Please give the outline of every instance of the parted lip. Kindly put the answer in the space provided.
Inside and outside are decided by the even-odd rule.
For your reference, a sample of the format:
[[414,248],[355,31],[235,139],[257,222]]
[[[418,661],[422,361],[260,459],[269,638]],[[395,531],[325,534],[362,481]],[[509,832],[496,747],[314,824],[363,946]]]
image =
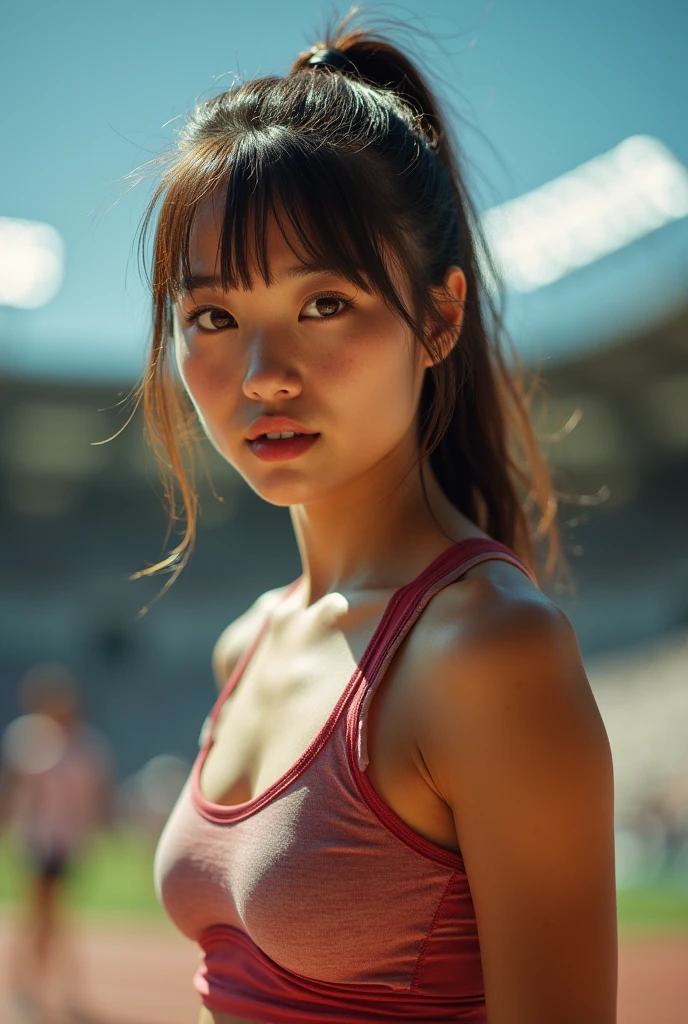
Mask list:
[[261,417],[252,423],[249,428],[246,435],[248,440],[256,440],[260,435],[268,433],[293,432],[301,434],[315,434],[316,432],[300,424],[296,421],[285,417]]

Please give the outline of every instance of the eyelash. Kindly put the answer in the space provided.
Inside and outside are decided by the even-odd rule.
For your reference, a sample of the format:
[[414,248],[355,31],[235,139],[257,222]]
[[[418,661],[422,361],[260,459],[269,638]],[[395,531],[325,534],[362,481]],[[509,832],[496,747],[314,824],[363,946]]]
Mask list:
[[[354,305],[353,301],[333,292],[324,292],[311,297],[307,302],[306,305],[313,303],[320,299],[333,299],[343,303],[345,307],[334,315],[316,318],[306,318],[309,319],[327,321],[338,319],[349,311]],[[219,307],[211,305],[206,305],[195,309],[188,313],[183,313],[182,318],[187,327],[194,325],[200,316],[207,312],[217,310],[227,316],[232,316]],[[222,330],[231,329],[229,328],[219,328],[215,330],[211,330],[201,327],[196,328],[205,333],[218,333]]]

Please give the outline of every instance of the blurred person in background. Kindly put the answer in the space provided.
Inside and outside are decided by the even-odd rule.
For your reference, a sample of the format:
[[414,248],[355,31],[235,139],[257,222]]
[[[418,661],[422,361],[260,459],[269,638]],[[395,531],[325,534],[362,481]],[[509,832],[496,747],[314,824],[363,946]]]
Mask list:
[[21,680],[19,691],[20,705],[24,713],[9,724],[2,737],[2,764],[0,778],[0,822],[9,828],[19,852],[26,879],[26,903],[19,916],[10,970],[13,1004],[18,1023],[51,1020],[51,985],[58,973],[67,1020],[79,1020],[79,969],[61,907],[64,886],[76,862],[83,856],[89,839],[101,828],[111,823],[114,804],[112,760],[109,744],[97,730],[83,719],[77,681],[67,668],[54,664],[35,665]]

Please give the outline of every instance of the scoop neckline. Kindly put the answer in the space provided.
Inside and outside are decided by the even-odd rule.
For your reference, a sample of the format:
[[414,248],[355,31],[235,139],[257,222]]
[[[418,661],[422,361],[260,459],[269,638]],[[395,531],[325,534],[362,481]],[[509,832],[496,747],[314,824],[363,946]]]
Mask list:
[[390,597],[380,619],[343,691],[324,724],[297,760],[276,780],[261,793],[245,801],[229,805],[216,803],[205,797],[200,788],[200,775],[214,742],[214,729],[223,706],[243,677],[277,608],[303,578],[303,574],[289,584],[268,613],[245,655],[245,661],[237,678],[230,688],[231,674],[211,711],[208,734],[193,764],[190,783],[192,801],[196,810],[208,820],[219,823],[238,821],[250,816],[271,800],[290,784],[313,759],[328,739],[337,723],[342,709],[359,682],[379,638],[399,602],[408,590],[423,583],[449,556],[468,546],[487,546],[491,549],[508,549],[505,545],[490,538],[470,537],[461,539],[446,548],[410,581],[396,589]]

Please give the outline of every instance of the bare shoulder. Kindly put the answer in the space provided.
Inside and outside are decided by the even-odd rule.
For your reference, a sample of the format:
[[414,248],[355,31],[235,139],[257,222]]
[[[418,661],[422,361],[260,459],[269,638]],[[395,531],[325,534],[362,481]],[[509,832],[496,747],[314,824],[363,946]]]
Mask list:
[[440,668],[445,661],[477,654],[479,650],[499,658],[500,645],[507,643],[509,637],[524,639],[526,635],[534,637],[540,631],[546,632],[565,621],[564,613],[515,564],[499,559],[491,559],[477,565],[455,582],[445,587],[433,596],[419,623],[420,656]]
[[529,732],[535,733],[542,755],[548,741],[561,753],[564,736],[577,728],[590,740],[595,733],[598,747],[608,747],[605,731],[584,668],[577,637],[567,615],[513,564],[494,560],[478,566],[477,570],[435,595],[427,635],[423,695],[426,712],[423,721],[428,758],[436,762],[438,775],[449,774],[444,787],[447,798],[459,801],[461,794],[455,770],[457,758],[466,759],[480,747],[480,756],[492,759],[505,756],[504,733],[515,746],[528,742],[534,750]]
[[423,686],[425,696],[417,743],[434,784],[451,810],[472,893],[480,939],[488,1014],[491,1024],[578,1024],[612,1024],[615,1019],[617,949],[612,758],[607,734],[585,672],[575,631],[563,611],[512,565],[493,562],[476,567],[487,570],[448,587],[432,613],[433,627]]
[[247,610],[225,628],[214,645],[211,662],[213,673],[217,687],[221,691],[235,667],[254,639],[265,618],[276,605],[287,588],[284,586],[267,591],[258,597]]

